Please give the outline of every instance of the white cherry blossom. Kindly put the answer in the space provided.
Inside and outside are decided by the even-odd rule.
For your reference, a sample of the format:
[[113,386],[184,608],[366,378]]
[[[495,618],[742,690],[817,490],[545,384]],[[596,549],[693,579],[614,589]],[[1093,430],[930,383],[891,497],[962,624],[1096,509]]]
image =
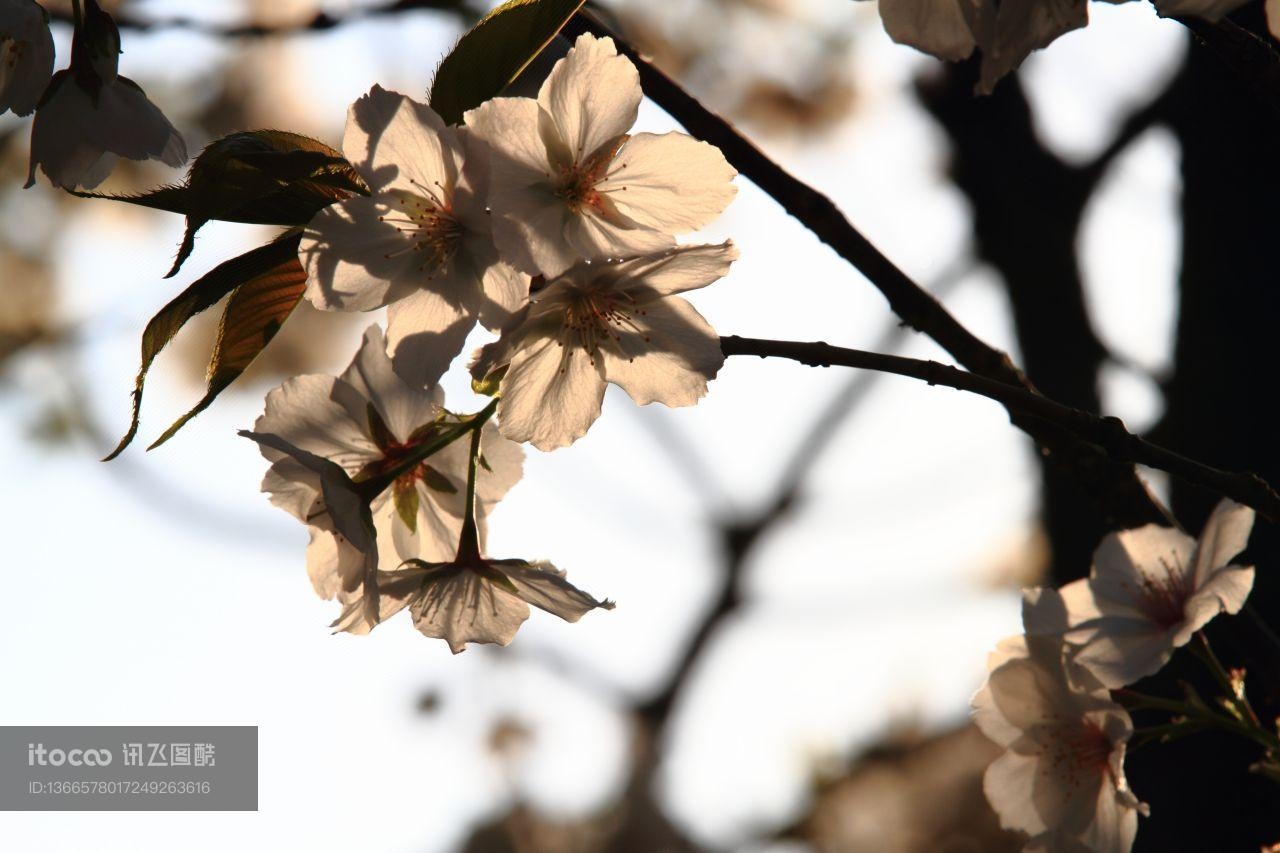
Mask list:
[[[414,626],[427,637],[444,639],[455,654],[463,651],[467,642],[507,645],[528,616],[530,604],[572,623],[594,608],[613,609],[613,602],[598,600],[565,581],[564,573],[549,563],[509,559],[498,560],[480,557],[478,553],[445,563],[432,563],[416,560],[394,572],[378,572],[379,607],[377,621],[383,621],[408,606]],[[333,626],[339,631],[366,634],[373,628],[372,611],[361,598],[351,597]]]
[[988,659],[988,679],[972,699],[973,719],[986,736],[1006,749],[989,767],[984,778],[984,792],[1004,827],[1030,836],[1025,849],[1055,853],[1077,853],[1082,850],[1110,853],[1129,851],[1136,833],[1138,814],[1148,812],[1128,788],[1123,766],[1126,743],[1132,733],[1132,722],[1126,710],[1112,701],[1106,688],[1085,669],[1071,660],[1068,646],[1053,637],[1022,636],[1005,639]]
[[1018,67],[1034,50],[1044,48],[1064,33],[1088,25],[1087,0],[1004,0],[997,4],[990,0],[966,0],[965,9],[970,21],[970,27],[983,56],[978,89],[979,93],[990,93],[1000,79]]
[[54,75],[37,109],[32,129],[28,187],[33,186],[38,166],[55,186],[94,188],[110,174],[119,157],[137,160],[158,159],[173,167],[184,163],[188,156],[183,138],[137,84],[118,74],[120,42],[115,23],[93,2],[85,2],[85,25],[77,31],[73,42],[71,67]]
[[999,80],[1020,65],[1033,50],[1045,47],[1061,35],[1087,24],[1087,0],[950,0],[879,0],[879,10],[885,30],[895,42],[911,46],[942,59],[958,61],[971,55],[975,47],[981,48],[982,58],[978,92],[989,94]]
[[[268,394],[265,412],[255,423],[255,433],[277,436],[306,452],[336,464],[358,484],[391,471],[412,452],[459,423],[443,407],[443,394],[437,387],[426,391],[412,387],[393,371],[379,327],[370,327],[352,363],[340,377],[313,374],[292,378]],[[407,559],[445,560],[453,556],[463,522],[468,444],[464,437],[446,446],[394,480],[371,504],[382,568],[395,567]],[[359,589],[367,558],[316,506],[324,499],[321,482],[313,470],[272,445],[264,445],[262,453],[272,464],[262,483],[274,503],[310,526],[311,540],[307,553],[307,569],[317,594],[328,599]],[[477,481],[477,514],[480,520],[520,477],[523,453],[518,446],[502,438],[494,426],[484,425],[484,462]]]
[[528,441],[543,451],[565,446],[582,436],[599,415],[607,382],[621,386],[638,405],[661,402],[669,406],[691,406],[706,393],[708,380],[716,375],[724,359],[716,332],[688,302],[675,294],[709,285],[725,275],[738,252],[730,242],[717,245],[690,246],[618,261],[581,262],[531,295],[528,304],[511,318],[499,340],[481,349],[471,367],[473,378],[482,382],[505,368],[499,384],[501,432],[514,441]]
[[10,110],[20,116],[28,115],[35,109],[52,76],[55,55],[54,46],[45,10],[33,0],[0,0],[0,114]]
[[954,61],[965,59],[972,53],[976,43],[964,7],[969,0],[879,0],[879,13],[885,30],[893,41],[910,46],[939,58]]
[[349,108],[342,151],[372,190],[371,197],[358,196],[323,209],[305,230],[299,253],[308,273],[307,299],[324,310],[366,311],[389,305],[387,337],[399,371],[421,385],[432,384],[443,374],[477,321],[496,330],[528,293],[528,279],[498,258],[484,201],[488,183],[486,149],[463,129],[448,127],[430,107],[376,85]]
[[1024,623],[1028,633],[1065,635],[1067,641],[1081,646],[1075,658],[1109,688],[1124,686],[1158,671],[1193,635],[1219,613],[1237,614],[1252,588],[1255,569],[1230,562],[1246,547],[1254,519],[1254,510],[1225,499],[1214,509],[1198,542],[1179,530],[1154,525],[1108,534],[1096,551],[1090,577],[1070,583],[1058,590],[1038,589],[1024,593]]
[[581,259],[625,256],[661,250],[674,245],[673,236],[699,229],[715,219],[735,196],[734,171],[717,148],[680,133],[630,135],[642,96],[636,66],[617,53],[613,40],[582,34],[564,59],[558,60],[536,98],[497,97],[466,113],[465,123],[492,148],[492,182],[489,194],[495,240],[503,256],[525,272],[555,277]]

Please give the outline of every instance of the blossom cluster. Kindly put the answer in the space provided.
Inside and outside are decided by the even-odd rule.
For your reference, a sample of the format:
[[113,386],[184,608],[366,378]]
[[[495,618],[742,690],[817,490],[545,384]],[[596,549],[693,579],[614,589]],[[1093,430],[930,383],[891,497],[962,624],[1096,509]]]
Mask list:
[[[305,227],[299,247],[308,300],[323,310],[387,311],[386,332],[371,326],[349,369],[340,376],[298,376],[271,392],[252,433],[271,465],[262,488],[309,528],[308,569],[316,593],[341,603],[336,629],[360,634],[407,607],[417,628],[460,652],[468,642],[508,643],[534,606],[573,622],[592,609],[613,607],[571,586],[550,563],[485,557],[485,522],[493,506],[521,476],[522,441],[548,451],[577,441],[599,415],[607,382],[618,384],[639,404],[694,405],[724,361],[714,329],[680,294],[725,276],[737,253],[732,244],[679,245],[676,237],[710,224],[733,198],[735,172],[717,148],[680,133],[632,133],[642,96],[636,67],[608,39],[583,35],[553,68],[535,97],[495,97],[466,113],[462,125],[449,126],[427,105],[377,86],[350,106],[342,151],[371,191],[326,207]],[[496,398],[480,413],[464,416],[447,410],[438,384],[478,325],[498,335],[471,359],[473,385]]]
[[[1000,79],[1015,69],[1035,50],[1046,47],[1060,36],[1088,24],[1087,0],[879,0],[879,11],[885,30],[893,40],[945,60],[956,61],[968,58],[977,48],[982,57],[978,88],[979,93],[990,93]],[[1214,22],[1245,4],[1249,0],[1152,0],[1160,16],[1196,17]],[[1267,0],[1265,7],[1268,25],[1273,35],[1280,39],[1280,0]],[[1106,0],[1114,5],[1132,0]]]
[[36,112],[32,128],[28,186],[33,185],[39,168],[53,184],[69,189],[96,187],[110,174],[120,156],[136,160],[158,159],[171,166],[179,166],[188,160],[184,139],[135,82],[119,74],[120,37],[114,21],[92,0],[85,0],[83,14],[75,30],[69,67],[54,73],[55,51],[46,10],[33,0],[0,0],[0,115],[9,109],[19,116]]
[[1023,595],[1023,635],[1005,639],[988,658],[988,679],[972,699],[974,720],[981,730],[1006,751],[987,769],[983,787],[1003,826],[1029,835],[1027,850],[1062,851],[1085,850],[1122,853],[1132,847],[1140,815],[1148,810],[1129,789],[1124,772],[1125,747],[1134,730],[1130,715],[1109,693],[1155,673],[1215,615],[1239,613],[1252,587],[1255,569],[1230,562],[1246,547],[1254,518],[1253,510],[1224,499],[1213,512],[1198,541],[1176,529],[1153,525],[1109,534],[1095,551],[1090,576],[1061,587],[1026,589]]

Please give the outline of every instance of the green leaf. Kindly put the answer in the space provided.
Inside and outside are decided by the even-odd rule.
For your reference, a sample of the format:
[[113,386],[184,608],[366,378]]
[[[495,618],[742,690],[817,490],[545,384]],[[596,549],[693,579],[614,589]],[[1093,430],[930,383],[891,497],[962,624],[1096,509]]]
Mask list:
[[421,468],[421,474],[425,485],[434,491],[450,494],[456,494],[458,490],[457,486],[445,475],[433,468],[424,464]]
[[366,406],[366,416],[371,435],[379,449],[385,449],[398,443],[394,435],[386,425],[374,404],[370,401]]
[[414,481],[410,477],[395,481],[392,487],[392,494],[395,510],[406,527],[412,532],[416,532],[416,529],[420,498]]
[[539,54],[583,4],[585,0],[510,0],[489,13],[464,35],[438,68],[430,91],[429,104],[448,124],[460,124],[464,113],[497,95]]
[[115,195],[73,191],[79,197],[108,199],[183,214],[188,224],[173,265],[165,278],[174,276],[193,249],[196,232],[208,221],[217,220],[255,224],[304,225],[322,208],[357,194],[368,195],[369,189],[351,164],[335,150],[309,137],[284,131],[264,130],[234,133],[210,143],[193,162],[184,185],[162,187],[139,195]]
[[209,406],[223,390],[244,372],[275,335],[299,302],[305,289],[306,273],[296,255],[302,229],[292,229],[271,246],[281,245],[285,251],[275,257],[276,263],[244,281],[233,291],[222,316],[208,371],[207,392],[197,405],[179,419],[147,449],[153,449],[167,441],[189,421]]
[[273,242],[223,263],[196,281],[159,311],[149,322],[143,332],[141,346],[141,365],[135,384],[131,422],[127,432],[118,445],[103,461],[114,459],[131,443],[137,432],[146,375],[155,358],[188,320],[213,305],[247,281],[252,281],[291,260],[296,264],[301,230],[295,229]]
[[502,365],[501,367],[491,372],[482,378],[472,378],[471,385],[473,392],[484,396],[495,397],[499,392],[501,382],[508,370],[508,365]]

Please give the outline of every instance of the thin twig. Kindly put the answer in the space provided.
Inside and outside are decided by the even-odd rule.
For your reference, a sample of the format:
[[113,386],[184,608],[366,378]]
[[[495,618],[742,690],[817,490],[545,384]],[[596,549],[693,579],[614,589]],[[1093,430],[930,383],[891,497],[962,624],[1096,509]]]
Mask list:
[[844,216],[830,198],[790,174],[736,131],[729,122],[710,111],[661,71],[641,57],[621,36],[587,13],[579,12],[565,25],[564,34],[571,39],[583,33],[612,38],[619,52],[637,65],[643,92],[699,139],[719,147],[729,162],[742,174],[783,205],[785,210],[857,269],[887,298],[891,308],[906,324],[930,336],[963,365],[976,373],[1026,388],[1032,387],[1006,354],[980,340],[956,320],[934,297],[897,267]]
[[1054,425],[1104,450],[1111,459],[1156,468],[1250,506],[1272,521],[1280,521],[1280,496],[1261,478],[1250,472],[1229,472],[1211,467],[1149,442],[1129,432],[1119,418],[1097,416],[1056,402],[1033,392],[936,362],[832,346],[822,342],[795,342],[766,340],[732,336],[720,338],[725,355],[750,355],[788,358],[810,366],[845,366],[891,373],[980,395],[1001,403],[1012,415],[1028,416]]

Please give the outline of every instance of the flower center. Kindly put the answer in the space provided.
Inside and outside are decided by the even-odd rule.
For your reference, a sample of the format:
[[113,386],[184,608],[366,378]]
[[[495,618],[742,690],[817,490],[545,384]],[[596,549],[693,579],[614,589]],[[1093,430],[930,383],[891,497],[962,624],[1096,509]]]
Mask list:
[[621,344],[623,331],[635,332],[647,343],[651,338],[636,322],[634,317],[646,315],[646,310],[638,305],[634,297],[624,291],[600,290],[579,290],[572,293],[566,302],[562,327],[558,342],[561,346],[576,344],[589,353],[593,365],[601,343],[610,340]]
[[604,199],[595,187],[604,177],[609,166],[629,135],[623,134],[602,146],[586,159],[559,168],[553,191],[558,198],[562,199],[573,213],[581,213],[584,208],[590,208],[598,214],[604,214]]
[[461,243],[463,228],[456,218],[444,189],[437,181],[434,189],[410,179],[420,193],[397,191],[391,192],[399,210],[379,217],[379,221],[389,223],[407,238],[406,246],[384,255],[388,259],[418,252],[420,263],[417,270],[425,274],[428,281],[448,271],[449,263]]
[[1151,621],[1163,628],[1169,628],[1182,622],[1185,617],[1185,604],[1190,592],[1189,583],[1175,553],[1171,556],[1172,562],[1160,557],[1159,562],[1164,574],[1154,576],[1143,574],[1141,585],[1134,591],[1137,605]]
[[1063,781],[1072,792],[1100,776],[1109,776],[1111,772],[1110,761],[1112,746],[1109,738],[1098,726],[1088,720],[1074,720],[1053,726],[1047,737],[1048,744],[1043,753],[1044,771]]

